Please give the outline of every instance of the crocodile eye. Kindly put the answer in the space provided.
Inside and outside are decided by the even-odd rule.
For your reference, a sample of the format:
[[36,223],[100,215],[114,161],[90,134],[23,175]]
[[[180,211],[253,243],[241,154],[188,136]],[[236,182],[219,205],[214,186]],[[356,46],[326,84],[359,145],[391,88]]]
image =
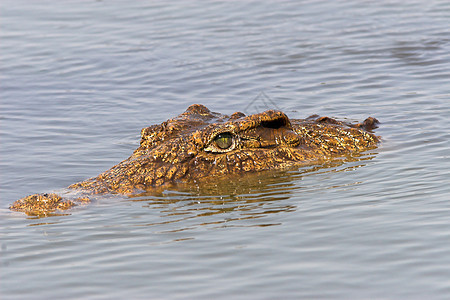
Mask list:
[[224,132],[217,135],[214,139],[214,141],[218,148],[225,150],[231,147],[233,143],[233,136],[232,134],[228,132]]
[[239,141],[239,137],[233,133],[231,132],[223,132],[219,133],[216,133],[216,135],[213,135],[211,140],[209,141],[207,146],[204,149],[204,151],[214,153],[223,153],[231,151],[235,149],[238,145]]

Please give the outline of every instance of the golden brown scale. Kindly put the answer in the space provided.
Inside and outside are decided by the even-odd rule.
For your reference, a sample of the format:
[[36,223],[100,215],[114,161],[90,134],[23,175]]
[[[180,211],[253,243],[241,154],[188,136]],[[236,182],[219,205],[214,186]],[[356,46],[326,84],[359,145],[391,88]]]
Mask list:
[[178,182],[204,182],[229,175],[285,168],[291,166],[319,163],[337,156],[342,156],[375,148],[380,139],[369,131],[376,128],[377,120],[369,117],[362,123],[352,125],[331,118],[314,116],[300,120],[290,120],[283,112],[271,110],[248,116],[238,111],[230,116],[212,112],[203,105],[193,104],[184,113],[159,125],[155,125],[142,129],[140,145],[129,158],[94,178],[70,185],[67,189],[69,195],[71,190],[75,196],[71,200],[54,194],[35,194],[16,201],[10,208],[19,211],[34,215],[57,210],[67,209],[82,201],[87,202],[89,195],[111,193],[130,195],[150,190],[155,187]]

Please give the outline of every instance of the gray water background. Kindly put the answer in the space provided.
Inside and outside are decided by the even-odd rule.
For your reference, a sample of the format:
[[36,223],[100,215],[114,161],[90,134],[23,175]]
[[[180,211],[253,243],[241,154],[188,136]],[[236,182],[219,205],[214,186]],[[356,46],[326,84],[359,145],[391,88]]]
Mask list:
[[[0,63],[1,139],[0,226],[1,232],[0,299],[312,299],[378,298],[383,299],[450,299],[450,166],[449,162],[450,70],[450,5],[448,1],[160,1],[2,1],[0,5]],[[359,121],[370,115],[382,121],[376,133],[384,138],[380,148],[361,155],[360,159],[246,177],[204,188],[180,188],[138,198],[111,197],[70,211],[70,215],[34,219],[7,209],[10,203],[31,193],[53,191],[96,175],[129,156],[138,145],[140,129],[180,114],[192,103],[206,104],[211,110],[229,114],[245,110],[248,114],[276,106],[294,119],[316,114]]]

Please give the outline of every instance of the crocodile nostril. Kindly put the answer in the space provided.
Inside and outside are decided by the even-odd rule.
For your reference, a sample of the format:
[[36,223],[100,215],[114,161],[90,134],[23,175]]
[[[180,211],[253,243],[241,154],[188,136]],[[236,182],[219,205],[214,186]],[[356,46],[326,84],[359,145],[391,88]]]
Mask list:
[[280,117],[272,120],[262,121],[261,122],[261,126],[267,128],[274,129],[278,129],[282,127],[287,125],[287,121],[286,118]]

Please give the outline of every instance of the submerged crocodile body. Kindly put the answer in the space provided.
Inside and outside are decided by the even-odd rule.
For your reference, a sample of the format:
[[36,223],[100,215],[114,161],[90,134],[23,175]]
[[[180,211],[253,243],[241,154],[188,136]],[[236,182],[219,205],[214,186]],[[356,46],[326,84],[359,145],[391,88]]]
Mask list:
[[62,197],[56,194],[35,194],[18,200],[9,207],[13,210],[22,211],[30,215],[44,215],[49,212],[67,209],[81,202],[90,202],[90,196],[97,194],[115,193],[131,195],[150,190],[156,187],[182,182],[205,182],[229,175],[278,169],[296,165],[318,164],[334,157],[344,156],[375,148],[380,139],[370,132],[378,122],[375,118],[367,118],[363,123],[353,124],[346,123],[327,117],[312,116],[306,119],[289,119],[283,112],[272,110],[248,116],[238,111],[230,116],[212,112],[203,105],[193,104],[184,113],[159,125],[155,125],[142,129],[140,145],[130,157],[96,177],[71,185],[66,189],[72,192],[72,197]]

